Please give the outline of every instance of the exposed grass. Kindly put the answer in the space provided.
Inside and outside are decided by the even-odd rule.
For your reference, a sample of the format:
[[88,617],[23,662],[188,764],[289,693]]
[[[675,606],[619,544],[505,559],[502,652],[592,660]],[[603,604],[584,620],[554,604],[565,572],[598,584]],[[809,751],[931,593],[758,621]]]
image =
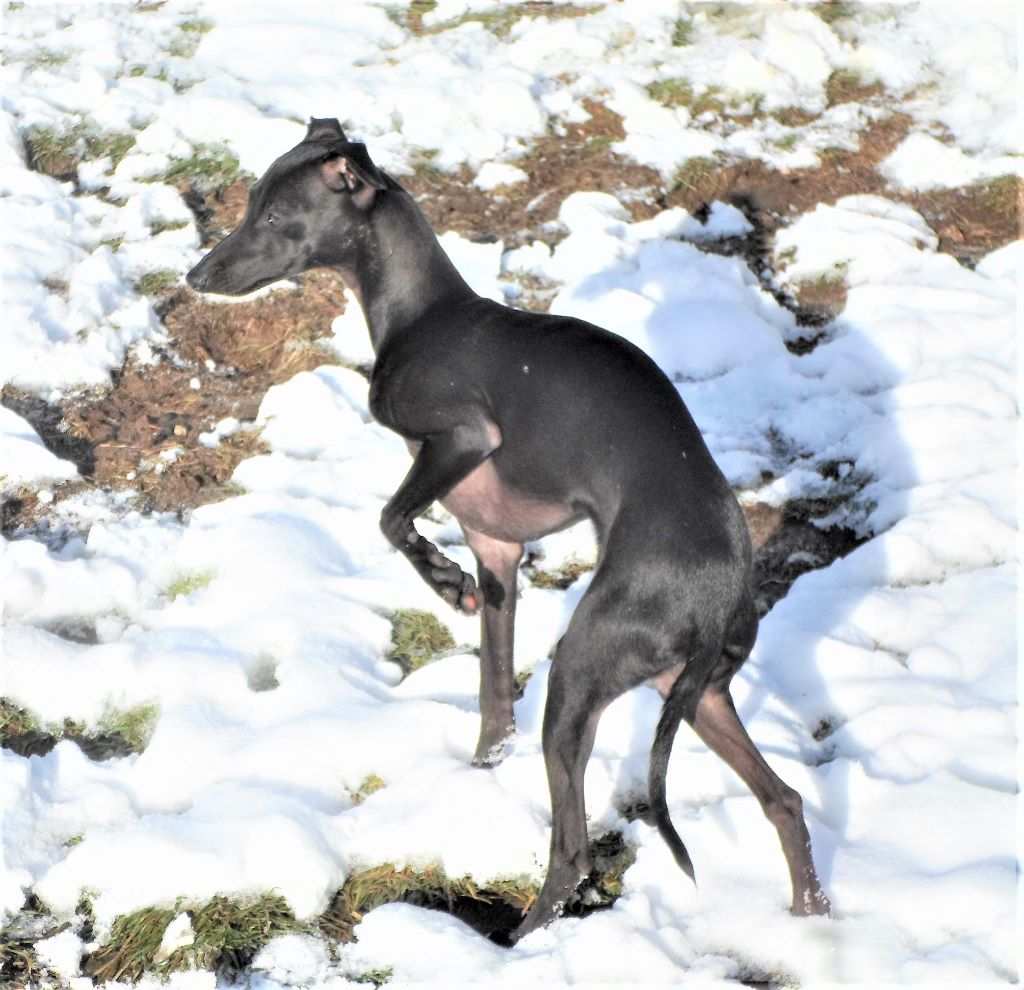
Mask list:
[[178,26],[180,33],[171,40],[167,50],[171,56],[186,59],[190,59],[195,55],[201,41],[202,35],[213,28],[213,22],[200,18],[192,18],[181,21]]
[[655,81],[647,86],[647,90],[652,99],[668,107],[685,106],[691,106],[695,98],[693,89],[689,80],[679,77],[674,77]]
[[593,563],[582,561],[574,558],[569,560],[557,569],[550,570],[539,568],[531,563],[525,569],[526,573],[534,587],[546,589],[555,589],[564,590],[573,584],[581,575],[593,571],[594,567]]
[[687,160],[675,173],[672,184],[675,189],[682,188],[690,190],[698,190],[714,178],[722,167],[721,162],[715,158],[698,156]]
[[16,736],[43,731],[42,724],[38,718],[9,699],[0,697],[0,741]]
[[86,959],[83,970],[98,983],[118,980],[137,981],[148,972],[165,977],[174,972],[196,969],[210,969],[230,976],[240,974],[262,947],[273,937],[302,927],[280,895],[269,892],[254,900],[244,901],[218,896],[199,908],[186,908],[195,936],[193,943],[176,949],[158,962],[156,958],[166,927],[182,910],[181,901],[171,907],[150,907],[117,918],[105,943]]
[[93,727],[67,718],[60,723],[46,724],[33,714],[9,699],[0,698],[0,744],[19,752],[46,752],[62,739],[74,740],[85,751],[96,758],[142,752],[148,744],[160,712],[155,704],[145,704],[130,708],[117,708],[109,704]]
[[181,31],[188,33],[197,33],[201,34],[209,32],[215,25],[212,21],[202,18],[195,17],[184,20],[177,25]]
[[158,269],[142,275],[136,283],[136,290],[143,294],[153,296],[161,295],[169,291],[177,285],[181,278],[180,273],[172,269]]
[[883,85],[879,82],[867,83],[855,70],[845,69],[838,69],[833,71],[826,82],[825,93],[828,107],[847,102],[860,102],[881,95],[884,91]]
[[814,5],[810,9],[826,23],[831,24],[843,18],[851,16],[855,13],[857,5],[846,0],[823,0],[825,1]]
[[51,66],[57,66],[66,64],[70,59],[70,53],[66,51],[46,48],[41,48],[31,54],[28,60],[29,64],[34,68],[43,68]]
[[238,158],[226,145],[202,143],[193,146],[193,152],[189,157],[176,159],[159,178],[171,184],[192,185],[205,195],[218,193],[236,181],[251,177],[241,168]]
[[799,132],[794,130],[789,132],[773,142],[775,147],[782,151],[789,151],[794,149],[800,141],[801,135]]
[[153,222],[150,226],[151,231],[155,235],[165,232],[170,231],[183,229],[189,225],[189,222],[185,220],[158,220]]
[[426,30],[422,20],[424,15],[436,9],[438,0],[413,0],[405,6],[394,6],[387,9],[387,13],[395,22],[416,34],[422,34]]
[[39,172],[63,179],[72,178],[76,175],[78,166],[84,161],[110,157],[114,168],[135,144],[135,134],[105,130],[89,118],[70,126],[62,127],[43,126],[30,128],[24,135],[24,139],[30,166]]
[[138,981],[152,966],[166,928],[178,913],[177,907],[167,908],[150,907],[119,917],[113,922],[110,935],[106,942],[84,960],[83,971],[98,983],[117,980]]
[[735,106],[735,100],[731,103],[724,95],[720,87],[710,86],[704,92],[697,96],[691,107],[691,112],[694,117],[699,117],[705,113],[710,112],[720,116],[725,114],[731,106]]
[[127,709],[116,709],[110,706],[100,719],[97,728],[100,733],[120,737],[135,752],[142,752],[150,742],[159,714],[159,709],[154,703]]
[[170,599],[174,599],[180,596],[186,596],[209,585],[217,574],[211,570],[185,572],[173,581],[164,591],[164,595]]
[[671,43],[673,47],[682,47],[692,43],[694,34],[694,25],[691,18],[681,17],[674,22],[671,37]]
[[369,774],[362,782],[359,787],[352,795],[353,804],[362,804],[370,795],[387,786],[385,781],[376,774]]
[[488,7],[467,11],[461,15],[431,26],[423,25],[423,15],[436,9],[437,3],[433,0],[416,0],[404,6],[388,7],[388,14],[400,25],[417,34],[437,34],[460,27],[468,23],[478,23],[497,37],[504,39],[509,36],[515,24],[523,18],[543,17],[549,19],[564,19],[586,16],[597,11],[601,7],[579,7],[570,2],[544,2],[540,0],[533,0],[513,5]]
[[351,978],[358,983],[370,983],[376,987],[380,987],[391,981],[393,974],[393,967],[382,967],[378,969],[366,971]]
[[789,106],[775,109],[768,113],[770,117],[787,127],[797,127],[809,124],[821,115],[797,106]]
[[469,877],[450,878],[437,865],[417,869],[407,867],[399,869],[392,864],[382,865],[350,875],[343,886],[335,895],[329,908],[319,919],[321,932],[338,941],[347,942],[352,940],[354,927],[368,912],[379,906],[411,899],[437,907],[451,908],[459,898],[464,898],[489,903],[500,901],[524,913],[536,898],[539,889],[530,881],[523,879],[509,879],[495,883],[484,889]]
[[37,942],[58,934],[69,927],[69,923],[53,924],[44,910],[30,908],[10,917],[0,929],[0,986],[14,988],[42,987],[49,984],[47,968],[38,958],[35,947]]
[[688,79],[681,77],[672,77],[649,83],[647,90],[652,99],[669,108],[687,107],[694,119],[710,112],[718,116],[725,116],[736,104],[735,100],[728,99],[720,87],[710,86],[698,94]]
[[417,149],[408,157],[408,163],[417,176],[428,181],[443,181],[446,177],[445,171],[436,165],[435,161],[440,153],[439,149]]
[[387,657],[399,664],[405,676],[422,667],[446,651],[455,647],[456,643],[449,629],[432,613],[415,609],[398,609],[392,615],[392,648]]
[[1024,179],[1014,174],[1005,174],[982,184],[978,194],[981,201],[986,208],[1005,216],[1017,216],[1020,212],[1024,199]]

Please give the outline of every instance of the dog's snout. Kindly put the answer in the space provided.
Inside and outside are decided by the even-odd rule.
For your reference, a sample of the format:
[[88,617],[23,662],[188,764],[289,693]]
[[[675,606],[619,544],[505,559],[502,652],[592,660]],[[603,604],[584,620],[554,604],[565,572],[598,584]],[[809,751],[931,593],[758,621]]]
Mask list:
[[204,291],[209,282],[209,271],[204,269],[203,263],[200,263],[186,274],[185,278],[188,285],[197,291]]

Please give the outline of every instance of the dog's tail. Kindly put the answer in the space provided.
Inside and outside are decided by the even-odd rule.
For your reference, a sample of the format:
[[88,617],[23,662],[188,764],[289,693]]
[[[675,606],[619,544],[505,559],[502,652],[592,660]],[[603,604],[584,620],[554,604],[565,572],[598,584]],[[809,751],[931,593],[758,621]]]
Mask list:
[[687,850],[669,816],[666,795],[666,773],[674,739],[680,722],[684,719],[692,724],[700,697],[708,683],[720,655],[720,651],[709,651],[688,661],[682,672],[673,684],[664,702],[651,751],[648,779],[649,802],[655,825],[672,852],[680,868],[695,882],[694,868]]

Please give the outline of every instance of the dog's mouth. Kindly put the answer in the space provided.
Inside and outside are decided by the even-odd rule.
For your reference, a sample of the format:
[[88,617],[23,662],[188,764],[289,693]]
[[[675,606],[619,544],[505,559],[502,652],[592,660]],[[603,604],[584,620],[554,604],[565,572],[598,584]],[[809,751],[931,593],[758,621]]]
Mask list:
[[252,280],[240,281],[223,277],[223,272],[210,274],[202,271],[202,263],[186,274],[185,278],[188,285],[198,292],[233,297],[240,297],[248,295],[288,277],[278,274],[262,277]]

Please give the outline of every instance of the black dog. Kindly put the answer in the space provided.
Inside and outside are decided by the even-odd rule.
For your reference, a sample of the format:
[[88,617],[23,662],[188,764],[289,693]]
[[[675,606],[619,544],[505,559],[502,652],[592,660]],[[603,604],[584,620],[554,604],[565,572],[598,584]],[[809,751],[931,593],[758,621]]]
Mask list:
[[[590,869],[583,789],[584,774],[601,712],[617,695],[652,680],[665,699],[650,759],[649,796],[655,821],[683,870],[693,878],[691,861],[667,814],[665,775],[675,731],[683,718],[748,784],[778,831],[791,876],[794,914],[826,914],[830,906],[816,876],[800,797],[769,769],[737,717],[727,686],[755,643],[757,620],[750,592],[751,549],[744,517],[674,386],[646,354],[615,334],[575,319],[518,311],[477,296],[454,269],[410,195],[372,163],[363,144],[348,142],[337,120],[313,119],[303,142],[277,160],[251,190],[245,220],[186,277],[196,290],[238,295],[321,265],[340,271],[359,298],[376,352],[369,399],[375,418],[404,437],[415,457],[409,473],[381,515],[383,533],[445,601],[467,614],[482,608],[481,731],[474,763],[495,764],[514,729],[512,648],[517,569],[525,543],[590,517],[601,547],[595,575],[554,655],[543,727],[543,747],[552,803],[552,837],[546,882],[513,939],[549,922]],[[458,519],[478,563],[479,584],[416,532],[413,521],[437,499]]]

